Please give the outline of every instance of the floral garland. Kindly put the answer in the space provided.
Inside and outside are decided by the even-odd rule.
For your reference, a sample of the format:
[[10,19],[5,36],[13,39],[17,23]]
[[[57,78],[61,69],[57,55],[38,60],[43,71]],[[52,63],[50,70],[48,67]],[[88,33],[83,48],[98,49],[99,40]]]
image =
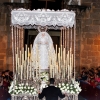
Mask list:
[[75,81],[74,83],[68,83],[70,84],[66,83],[59,83],[58,87],[60,88],[62,92],[65,92],[71,94],[79,94],[81,92],[81,88],[79,87],[79,83]]
[[29,86],[28,83],[24,84],[23,83],[19,84],[16,84],[15,87],[13,82],[12,82],[10,87],[9,88],[9,93],[13,95],[23,94],[36,95],[37,93],[37,88],[36,90],[33,86]]

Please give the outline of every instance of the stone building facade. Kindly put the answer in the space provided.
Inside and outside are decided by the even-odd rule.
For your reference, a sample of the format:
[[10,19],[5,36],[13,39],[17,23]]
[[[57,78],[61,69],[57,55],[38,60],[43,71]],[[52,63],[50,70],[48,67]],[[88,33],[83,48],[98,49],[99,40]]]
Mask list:
[[[79,11],[76,16],[76,25],[77,23],[76,32],[77,32],[76,35],[76,68],[78,72],[81,68],[82,67],[87,67],[87,68],[100,66],[100,60],[99,62],[100,56],[100,0],[82,0],[82,5],[85,5],[91,7],[91,8],[84,11]],[[4,0],[0,0],[0,70],[4,70],[8,69],[12,70],[12,62],[13,64],[12,57],[12,49],[11,32],[11,26],[10,28],[11,21],[10,23],[11,19],[10,20],[11,13],[10,15],[11,10],[10,6],[5,5],[3,4]],[[5,0],[6,3],[7,0]]]

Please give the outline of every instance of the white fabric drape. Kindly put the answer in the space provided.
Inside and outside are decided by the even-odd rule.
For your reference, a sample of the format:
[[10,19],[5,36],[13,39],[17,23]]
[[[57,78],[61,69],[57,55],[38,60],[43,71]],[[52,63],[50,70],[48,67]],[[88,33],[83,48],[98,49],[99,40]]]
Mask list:
[[[41,69],[48,69],[49,65],[49,51],[53,53],[54,53],[53,41],[52,40],[50,36],[47,32],[40,32],[36,37],[33,44],[33,57],[36,56],[34,57],[38,56],[39,58],[39,65]],[[39,49],[39,53],[38,51]]]

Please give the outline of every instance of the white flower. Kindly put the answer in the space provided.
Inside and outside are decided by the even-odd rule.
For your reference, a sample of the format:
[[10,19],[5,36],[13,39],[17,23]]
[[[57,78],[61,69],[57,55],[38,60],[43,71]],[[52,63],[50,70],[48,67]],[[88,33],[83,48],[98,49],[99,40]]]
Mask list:
[[59,87],[61,84],[62,83],[59,83]]
[[30,89],[29,85],[28,88],[29,89]]
[[37,89],[33,89],[36,91],[37,91]]
[[73,82],[68,84],[69,83],[66,84],[64,83],[60,84],[60,82],[58,86],[61,90],[62,91],[73,94],[79,94],[79,93],[81,90],[80,86],[79,88],[79,83],[75,81],[74,80],[74,84]]
[[17,86],[15,86],[15,89],[17,89]]
[[69,89],[69,87],[66,88]]
[[62,87],[63,86],[66,84],[62,83]]
[[25,89],[27,89],[26,85],[24,88]]
[[61,88],[61,85],[59,85],[59,88]]
[[68,84],[65,85],[68,86]]
[[24,83],[23,83],[20,85],[24,86]]

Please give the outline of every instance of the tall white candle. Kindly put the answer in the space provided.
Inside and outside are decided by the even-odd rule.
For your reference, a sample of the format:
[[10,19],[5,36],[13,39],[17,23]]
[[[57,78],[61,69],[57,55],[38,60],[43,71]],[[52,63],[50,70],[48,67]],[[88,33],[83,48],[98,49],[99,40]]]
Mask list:
[[16,74],[18,70],[17,69],[17,65],[18,59],[18,55],[16,53]]
[[51,68],[50,73],[52,79],[52,64],[50,67],[50,70]]
[[34,69],[32,71],[33,79],[34,81],[34,71],[35,73]]
[[28,57],[30,57],[29,46],[28,48]]
[[59,61],[59,68],[61,68],[61,67],[60,64],[61,66],[60,62],[61,64],[60,57],[60,47],[59,49],[58,57]]
[[58,64],[57,62],[56,74],[57,80],[58,78],[59,75],[58,74]]
[[25,49],[26,53],[26,60],[27,58],[27,53],[28,49],[27,48],[27,44],[26,46],[26,51]]
[[22,63],[21,52],[20,50],[20,66]]
[[68,82],[69,80],[69,64],[68,66]]
[[27,63],[29,67],[29,55],[27,58]]
[[68,71],[67,69],[68,75],[68,82],[69,80],[69,71],[70,73],[69,66],[69,50],[68,52],[67,57],[67,61]]
[[62,60],[62,44],[61,46],[61,62]]
[[22,81],[22,76],[23,70],[23,66],[21,64],[21,79]]
[[[72,56],[72,69],[74,69],[73,66],[74,68],[73,63],[73,53]],[[74,71],[75,70],[71,71],[74,72]]]
[[17,48],[17,52],[19,58],[19,56],[18,47]]
[[[60,54],[58,52],[58,64],[60,67]],[[60,68],[59,69],[60,71]]]
[[18,75],[19,73],[19,68],[20,70],[19,66],[20,68],[19,61],[19,57],[18,59],[18,65],[17,70],[18,68]]
[[57,60],[57,44],[56,46],[56,62]]
[[30,46],[30,54],[32,54],[32,43]]
[[26,70],[27,66],[26,65],[26,61],[24,59],[24,79],[26,79],[26,72],[27,74]]
[[27,67],[27,81],[28,79],[28,70],[29,72],[28,68],[28,64]]
[[29,59],[29,63],[30,73],[30,80],[32,78],[31,75],[31,70],[32,72],[31,67],[31,61]]
[[72,71],[71,66],[72,68],[71,64],[72,66],[71,62],[72,52],[71,50],[72,50],[70,47],[70,78],[72,78]]
[[25,50],[25,62],[27,58],[27,54]]
[[38,78],[38,70],[37,72],[38,68],[36,66],[36,78]]
[[54,77],[55,69],[54,65],[52,70],[53,72],[53,79]]

